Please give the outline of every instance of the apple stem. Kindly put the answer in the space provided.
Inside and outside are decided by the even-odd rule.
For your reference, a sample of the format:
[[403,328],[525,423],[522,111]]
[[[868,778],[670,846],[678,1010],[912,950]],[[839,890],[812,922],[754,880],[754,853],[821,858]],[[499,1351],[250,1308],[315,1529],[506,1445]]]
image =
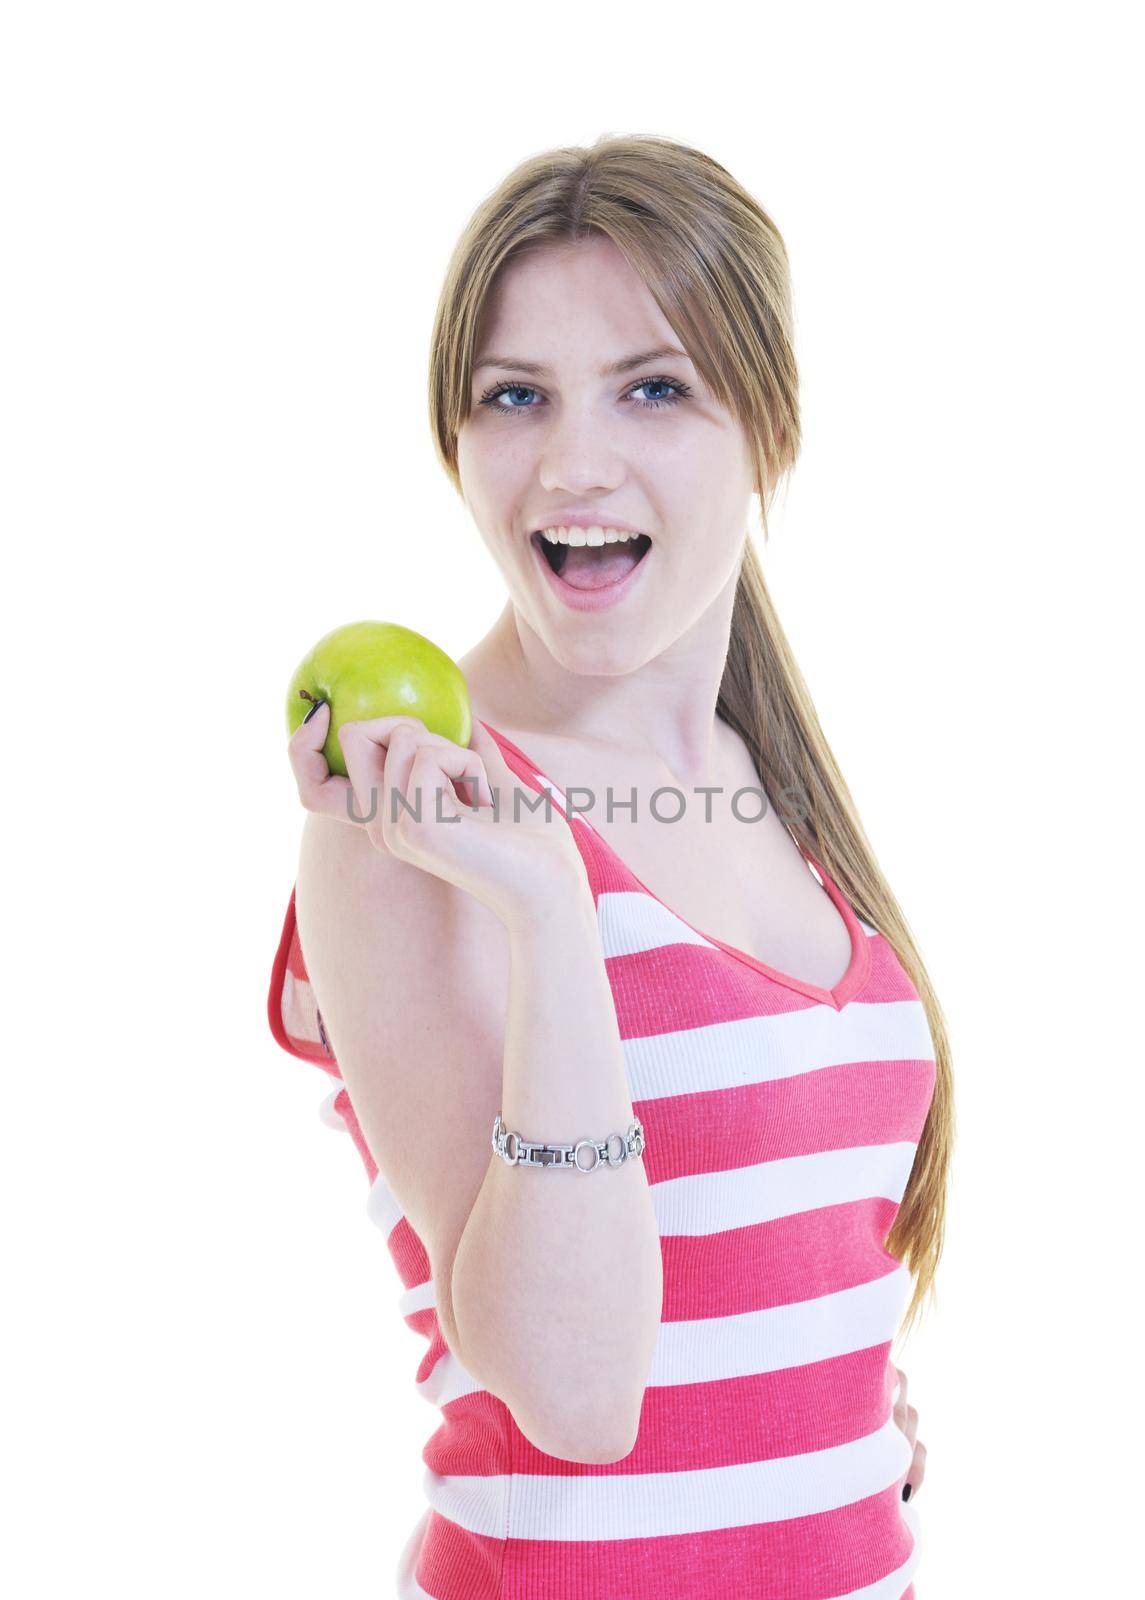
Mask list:
[[307,691],[303,688],[298,691],[300,696],[307,700],[317,704],[319,701]]

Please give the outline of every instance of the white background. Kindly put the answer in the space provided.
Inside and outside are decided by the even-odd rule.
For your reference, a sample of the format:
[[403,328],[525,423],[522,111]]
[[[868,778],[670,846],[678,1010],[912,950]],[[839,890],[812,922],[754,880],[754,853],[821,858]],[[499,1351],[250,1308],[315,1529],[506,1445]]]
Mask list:
[[88,1592],[98,1579],[120,1597],[390,1595],[397,1553],[423,1507],[421,1450],[436,1415],[414,1392],[423,1341],[399,1319],[397,1270],[365,1212],[366,1174],[349,1140],[318,1122],[325,1075],[280,1051],[266,1028],[265,995],[303,823],[284,752],[283,690],[298,657],[328,628],[365,615],[404,622],[461,656],[503,604],[501,580],[433,457],[425,407],[428,332],[448,252],[474,205],[526,154],[610,132],[659,133],[699,145],[729,168],[775,217],[792,256],[806,444],[763,556],[777,604],[879,858],[913,926],[952,1027],[960,1125],[938,1310],[899,1353],[928,1451],[917,1596],[1122,1594],[1137,1569],[1135,1476],[1142,1419],[1129,1305],[1140,1263],[1142,889],[1136,788],[1141,428],[1138,63],[1113,6],[435,7],[419,20],[359,4],[41,4],[9,10],[0,41],[5,724],[8,1072],[3,1139],[6,1577],[21,1599]]

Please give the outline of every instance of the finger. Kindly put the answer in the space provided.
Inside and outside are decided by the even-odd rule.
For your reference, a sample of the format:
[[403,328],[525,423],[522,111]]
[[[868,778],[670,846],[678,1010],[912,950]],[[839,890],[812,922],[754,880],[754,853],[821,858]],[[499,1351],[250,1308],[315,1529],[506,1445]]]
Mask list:
[[900,1373],[900,1380],[895,1392],[892,1410],[892,1414],[897,1425],[905,1431],[907,1427],[909,1413],[913,1410],[907,1399],[907,1381],[905,1373]]
[[508,764],[497,740],[489,733],[485,724],[475,718],[471,735],[471,746],[481,757],[500,811],[507,814],[514,808],[513,791],[520,787],[523,793],[530,793],[523,786],[523,782]]
[[375,742],[384,746],[388,744],[393,733],[398,727],[409,726],[421,734],[427,742],[445,745],[454,742],[430,730],[423,720],[409,714],[396,714],[382,717],[358,719],[341,724],[343,728],[350,727]]
[[427,744],[418,744],[413,753],[405,796],[413,808],[409,821],[420,828],[441,823],[454,824],[460,817],[462,808],[453,789],[447,767],[457,764],[443,752]]
[[[417,743],[409,753],[409,771],[403,790],[395,770],[399,760],[405,763],[405,743],[398,730],[386,759],[383,809],[378,822],[387,850],[417,865],[429,865],[450,838],[440,834],[441,827],[455,827],[461,821],[460,808],[447,775],[440,765],[441,751],[429,744]],[[429,844],[429,830],[435,827],[440,831]]]
[[413,797],[409,780],[415,757],[420,750],[427,749],[433,752],[436,769],[433,775],[435,788],[446,778],[452,779],[456,785],[456,793],[466,807],[472,809],[493,805],[493,795],[484,764],[478,752],[445,740],[439,740],[419,730],[399,727],[391,733],[386,762],[386,781],[413,803]]
[[322,814],[345,817],[348,780],[330,771],[323,749],[329,729],[330,709],[328,702],[322,701],[291,735],[288,741],[288,755],[295,778],[300,800],[306,809]]
[[[470,794],[475,792],[492,804],[488,783],[477,753],[450,744],[440,747],[418,740],[398,729],[392,739],[386,763],[383,827],[389,847],[408,852],[409,840],[430,824],[459,820],[464,812],[479,809],[471,804]],[[454,780],[463,794],[460,800],[454,790]]]
[[[344,755],[350,747],[359,751],[353,767],[348,753],[345,762],[356,787],[377,788],[381,813],[388,826],[402,810],[394,794],[407,795],[409,771],[418,746],[431,746],[439,756],[442,773],[457,780],[457,791],[469,809],[494,806],[494,798],[484,766],[476,751],[472,751],[432,731],[418,717],[396,716],[355,720],[342,724],[340,731]],[[374,753],[368,755],[360,746],[374,745]],[[372,796],[368,807],[374,807]]]
[[913,1444],[917,1436],[918,1422],[918,1413],[915,1407],[908,1404],[900,1409],[897,1405],[893,1416],[896,1424],[909,1440]]
[[354,814],[347,819],[365,829],[372,843],[379,849],[387,849],[382,824],[383,811],[382,802],[387,754],[385,744],[364,734],[361,722],[347,722],[339,728],[339,737],[351,788]]
[[911,1499],[918,1493],[925,1475],[926,1447],[920,1440],[915,1446],[910,1468],[904,1481],[903,1494],[903,1499]]
[[442,772],[451,780],[462,803],[467,809],[490,808],[494,805],[492,789],[485,762],[477,750],[447,742],[443,750],[433,746],[435,759]]

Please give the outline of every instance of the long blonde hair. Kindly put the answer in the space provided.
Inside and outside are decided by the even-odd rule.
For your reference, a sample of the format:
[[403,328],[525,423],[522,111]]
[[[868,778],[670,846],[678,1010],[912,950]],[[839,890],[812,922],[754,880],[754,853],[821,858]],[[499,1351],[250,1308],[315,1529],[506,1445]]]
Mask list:
[[[470,412],[472,367],[483,308],[502,266],[523,253],[599,233],[611,239],[644,282],[717,401],[737,416],[750,442],[765,543],[768,510],[780,481],[796,462],[801,433],[788,258],[782,238],[770,217],[718,162],[696,149],[658,136],[606,136],[589,147],[561,147],[526,158],[481,202],[463,231],[447,268],[432,331],[428,406],[437,456],[460,494],[456,436]],[[801,800],[790,832],[824,866],[861,917],[888,939],[927,1012],[936,1058],[934,1094],[900,1208],[884,1245],[910,1270],[915,1284],[903,1324],[909,1328],[933,1284],[943,1242],[947,1181],[954,1131],[951,1057],[945,1021],[905,918],[877,863],[770,598],[753,541],[745,538],[717,712],[744,739],[769,798],[794,792]]]

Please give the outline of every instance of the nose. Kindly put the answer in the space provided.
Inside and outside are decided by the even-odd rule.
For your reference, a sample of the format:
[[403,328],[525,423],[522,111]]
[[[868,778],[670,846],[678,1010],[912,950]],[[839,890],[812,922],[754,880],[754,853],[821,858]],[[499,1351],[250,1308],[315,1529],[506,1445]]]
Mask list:
[[614,490],[625,478],[625,462],[616,437],[616,423],[584,407],[565,406],[561,416],[546,429],[539,467],[540,481],[546,492],[561,491],[583,497]]

